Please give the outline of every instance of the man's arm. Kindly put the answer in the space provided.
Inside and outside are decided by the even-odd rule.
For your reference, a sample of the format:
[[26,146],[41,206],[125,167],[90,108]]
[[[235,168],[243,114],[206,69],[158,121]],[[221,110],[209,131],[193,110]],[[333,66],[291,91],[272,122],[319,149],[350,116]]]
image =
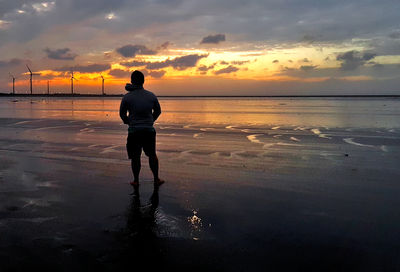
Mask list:
[[123,97],[120,105],[120,109],[119,111],[120,117],[122,120],[124,124],[129,124],[129,119],[127,115],[127,111],[128,109],[126,103],[126,102]]
[[157,98],[156,98],[153,108],[153,114],[152,112],[153,118],[154,123],[160,115],[161,113],[161,108]]

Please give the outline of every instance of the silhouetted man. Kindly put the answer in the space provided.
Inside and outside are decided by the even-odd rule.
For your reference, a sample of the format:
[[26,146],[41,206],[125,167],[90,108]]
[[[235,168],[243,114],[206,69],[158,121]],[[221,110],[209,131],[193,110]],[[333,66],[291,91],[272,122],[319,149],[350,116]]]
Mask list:
[[[160,185],[165,182],[159,178],[158,173],[159,168],[157,155],[156,154],[156,132],[153,125],[161,113],[161,108],[157,98],[152,92],[148,91],[143,88],[144,76],[140,71],[135,70],[131,75],[131,84],[126,84],[125,88],[128,92],[122,99],[120,107],[120,116],[124,123],[129,125],[127,143],[126,145],[129,159],[131,159],[131,164],[134,177],[134,181],[129,183],[133,186],[139,186],[139,175],[141,167],[141,157],[142,149],[149,158],[149,164],[154,177],[154,185]],[[129,112],[129,116],[127,116],[127,112]]]

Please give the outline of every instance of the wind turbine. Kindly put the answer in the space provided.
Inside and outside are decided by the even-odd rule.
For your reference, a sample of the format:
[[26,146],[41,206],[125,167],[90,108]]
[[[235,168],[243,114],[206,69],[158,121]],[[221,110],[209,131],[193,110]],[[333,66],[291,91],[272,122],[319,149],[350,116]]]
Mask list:
[[104,96],[105,95],[104,88],[104,78],[101,73],[100,75],[102,79],[102,95]]
[[33,94],[32,85],[32,77],[35,75],[40,75],[40,73],[33,73],[29,67],[28,65],[25,66],[28,68],[30,75],[30,91],[31,95]]
[[75,78],[73,72],[73,70],[71,70],[71,94],[74,95],[74,89],[73,80],[79,80]]
[[10,72],[9,74],[11,78],[12,76],[13,84],[13,91],[12,92],[14,96],[15,93],[15,79],[16,79]]

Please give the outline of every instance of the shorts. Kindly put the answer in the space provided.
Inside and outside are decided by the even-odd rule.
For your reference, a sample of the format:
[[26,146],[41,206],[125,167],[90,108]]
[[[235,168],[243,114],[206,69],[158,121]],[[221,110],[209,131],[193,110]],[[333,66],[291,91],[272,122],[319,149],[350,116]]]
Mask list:
[[146,156],[152,156],[156,154],[156,132],[154,128],[150,129],[136,129],[128,133],[127,143],[126,146],[129,159],[133,159],[135,155],[136,156],[140,156],[143,150]]

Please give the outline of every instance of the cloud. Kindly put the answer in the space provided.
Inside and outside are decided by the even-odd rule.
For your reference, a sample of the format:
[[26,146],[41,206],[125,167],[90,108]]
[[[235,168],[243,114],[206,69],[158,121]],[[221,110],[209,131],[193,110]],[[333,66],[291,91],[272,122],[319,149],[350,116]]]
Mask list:
[[162,68],[170,66],[178,70],[184,70],[191,67],[195,67],[200,59],[207,57],[209,55],[203,55],[191,54],[193,55],[189,55],[175,58],[176,59],[169,60],[169,59],[164,62],[152,63],[146,65],[147,68],[152,69]]
[[111,69],[111,65],[109,64],[91,64],[87,65],[82,65],[70,66],[66,66],[58,68],[52,69],[55,71],[73,71],[83,73],[92,73],[105,71]]
[[316,68],[318,66],[316,65],[302,65],[301,67],[300,65],[300,70],[305,71],[305,72],[310,71]]
[[19,65],[23,63],[23,60],[15,58],[9,60],[8,61],[4,60],[0,60],[0,67],[5,67]]
[[151,62],[142,61],[138,61],[134,60],[133,61],[125,62],[121,62],[120,64],[126,67],[141,67],[145,66]]
[[228,65],[229,63],[225,61],[220,61],[220,64],[223,65]]
[[114,77],[119,78],[130,78],[130,71],[123,70],[119,69],[113,69],[109,71],[108,74]]
[[55,6],[55,2],[53,1],[51,2],[44,2],[36,3],[32,4],[32,8],[36,11],[35,12],[39,13],[51,11],[54,7]]
[[285,73],[289,73],[295,71],[297,71],[297,69],[295,68],[285,66],[285,67],[282,68],[282,71]]
[[[120,69],[113,69],[108,72],[109,76],[110,75],[117,78],[126,78],[130,80],[130,76],[131,72],[129,71],[124,70]],[[145,76],[149,76],[153,78],[160,78],[164,76],[166,72],[167,71],[161,70],[152,70],[142,69],[140,70]]]
[[354,50],[343,53],[337,55],[336,59],[341,62],[341,67],[339,67],[343,70],[354,70],[361,66],[362,66],[368,61],[374,58],[376,55],[375,53],[371,53],[367,52],[361,53],[357,51]]
[[4,30],[8,28],[9,28],[11,23],[7,21],[1,20],[0,18],[0,30],[2,29]]
[[373,66],[373,68],[377,69],[381,69],[384,68],[384,65],[383,65],[379,63],[375,63]]
[[163,50],[167,49],[171,44],[172,46],[172,43],[168,41],[165,42],[158,47],[158,49],[162,49]]
[[199,71],[200,71],[204,72],[212,69],[216,66],[214,65],[207,66],[205,65],[201,65],[196,69]]
[[279,63],[279,60],[275,59],[277,60],[272,61],[272,63]]
[[150,70],[142,70],[142,71],[145,76],[149,76],[153,78],[160,78],[164,76],[166,72],[167,71],[161,70],[152,71]]
[[275,74],[275,76],[288,76],[293,78],[297,78],[301,80],[313,78],[314,79],[320,79],[333,77],[342,78],[364,78],[368,77],[375,80],[382,80],[382,82],[385,80],[396,77],[399,77],[400,66],[397,64],[386,64],[384,65],[371,61],[356,69],[352,70],[345,70],[339,69],[335,67],[317,67],[315,66],[311,67],[295,68],[283,67],[280,71]]
[[306,58],[299,60],[299,62],[303,62],[306,63],[311,62],[307,59],[309,58]]
[[370,53],[366,52],[368,53],[364,53],[362,57],[363,60],[367,61],[372,59],[376,56],[378,55],[375,53]]
[[61,60],[72,60],[76,58],[77,54],[70,53],[70,49],[69,48],[65,48],[52,50],[49,48],[44,49],[44,51],[45,52],[46,52],[48,58],[52,59]]
[[214,69],[214,68],[216,64],[215,62],[213,65],[208,66],[204,65],[200,65],[197,69],[197,71],[201,72],[199,73],[203,75],[207,74],[208,71]]
[[200,43],[201,44],[217,44],[226,40],[225,35],[226,34],[217,34],[215,35],[211,35],[204,37]]
[[123,56],[124,57],[134,57],[137,55],[153,55],[157,54],[157,51],[152,50],[143,45],[126,45],[116,49],[116,52]]
[[311,35],[308,34],[304,35],[301,39],[301,41],[311,43],[313,43],[316,39],[317,38]]
[[[244,6],[242,2],[237,0],[227,1],[216,1],[210,0],[200,1],[188,0],[186,5],[183,0],[145,1],[132,5],[130,1],[122,0],[109,1],[105,0],[90,0],[86,1],[72,0],[55,1],[50,11],[49,3],[44,17],[33,8],[45,10],[40,4],[45,2],[30,0],[1,1],[0,10],[0,18],[11,22],[13,34],[9,33],[4,41],[27,40],[38,37],[40,33],[54,27],[63,26],[70,26],[78,36],[85,34],[89,27],[91,32],[85,39],[91,39],[93,34],[98,31],[119,39],[118,34],[126,33],[143,42],[152,39],[158,42],[168,39],[180,44],[193,42],[198,43],[198,38],[201,33],[224,33],[219,35],[234,35],[235,39],[243,41],[259,41],[298,42],[300,38],[305,41],[331,41],[335,42],[348,41],[354,38],[367,38],[376,37],[381,34],[387,35],[387,29],[395,30],[398,26],[398,12],[400,5],[398,0],[365,1],[349,0],[344,4],[339,1],[324,1],[316,5],[314,0],[290,1],[251,1]],[[117,13],[119,20],[108,20],[104,18],[106,14]],[[154,18],[157,18],[157,31],[154,30]],[[17,10],[24,10],[26,14],[17,14]],[[104,40],[105,43],[112,44],[113,40]],[[88,27],[77,28],[80,24]],[[62,37],[61,31],[55,35]]]
[[236,65],[241,65],[251,62],[248,60],[244,61],[231,61],[231,64]]
[[232,73],[233,73],[239,70],[240,69],[234,66],[231,65],[227,67],[216,71],[213,73],[216,75],[227,73],[227,74]]
[[188,55],[180,57],[177,57],[173,59],[168,59],[164,61],[158,62],[151,62],[137,61],[125,62],[119,63],[122,65],[128,67],[140,67],[145,66],[147,69],[154,70],[160,69],[168,67],[172,67],[177,70],[185,70],[192,67],[195,67],[200,59],[205,58],[209,55],[205,54],[201,55],[195,54],[191,54],[193,55]]
[[389,33],[389,37],[393,39],[400,39],[400,31],[396,31],[398,32],[394,32],[390,34]]

